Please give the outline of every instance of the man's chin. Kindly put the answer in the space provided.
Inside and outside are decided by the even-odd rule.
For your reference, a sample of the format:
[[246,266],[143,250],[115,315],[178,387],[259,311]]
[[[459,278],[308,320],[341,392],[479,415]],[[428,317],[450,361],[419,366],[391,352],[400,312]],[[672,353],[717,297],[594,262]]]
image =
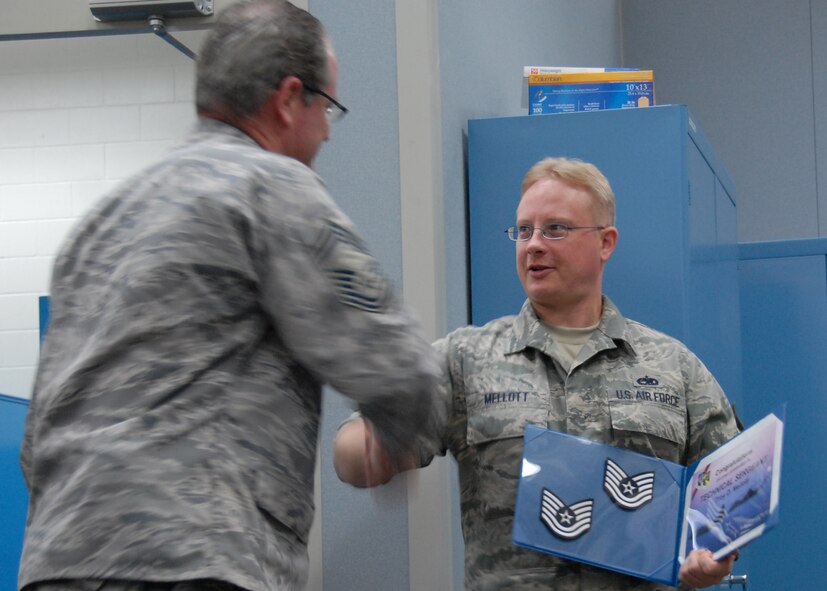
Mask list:
[[553,289],[546,284],[534,282],[529,278],[528,281],[524,283],[524,288],[529,300],[541,302],[554,301],[558,296],[557,290]]

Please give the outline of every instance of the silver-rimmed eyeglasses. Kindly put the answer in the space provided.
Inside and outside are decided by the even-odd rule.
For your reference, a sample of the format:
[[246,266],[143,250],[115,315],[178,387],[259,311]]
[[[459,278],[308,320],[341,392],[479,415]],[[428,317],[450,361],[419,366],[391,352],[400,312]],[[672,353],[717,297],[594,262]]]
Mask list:
[[330,104],[327,105],[324,110],[329,123],[334,123],[342,119],[348,111],[348,109],[338,101],[322,90],[309,85],[303,82],[305,90],[310,93],[318,95],[328,100]]
[[607,226],[570,226],[558,223],[550,223],[538,228],[528,225],[511,226],[504,231],[510,240],[515,241],[527,241],[531,239],[536,231],[540,231],[543,238],[550,240],[560,240],[565,238],[571,230],[602,230]]

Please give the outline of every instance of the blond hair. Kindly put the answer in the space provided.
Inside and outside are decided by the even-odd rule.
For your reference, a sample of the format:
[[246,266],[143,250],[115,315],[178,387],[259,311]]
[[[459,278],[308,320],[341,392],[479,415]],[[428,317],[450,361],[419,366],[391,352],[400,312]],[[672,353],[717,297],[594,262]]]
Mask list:
[[596,218],[594,222],[605,225],[615,225],[615,199],[613,191],[609,182],[603,174],[595,165],[576,159],[548,157],[538,162],[529,169],[522,182],[521,193],[522,195],[534,184],[547,178],[557,179],[569,185],[586,190],[592,197],[592,204]]

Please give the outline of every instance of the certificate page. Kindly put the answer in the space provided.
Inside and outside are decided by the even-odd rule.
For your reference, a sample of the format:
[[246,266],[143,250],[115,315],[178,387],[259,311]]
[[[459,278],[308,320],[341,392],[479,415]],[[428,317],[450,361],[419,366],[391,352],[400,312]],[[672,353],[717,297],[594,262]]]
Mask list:
[[711,550],[716,559],[723,557],[755,538],[777,522],[777,511],[779,499],[782,439],[784,426],[782,410],[769,415],[697,463],[687,482],[684,503],[684,520],[681,537],[681,561],[692,549],[703,548]]

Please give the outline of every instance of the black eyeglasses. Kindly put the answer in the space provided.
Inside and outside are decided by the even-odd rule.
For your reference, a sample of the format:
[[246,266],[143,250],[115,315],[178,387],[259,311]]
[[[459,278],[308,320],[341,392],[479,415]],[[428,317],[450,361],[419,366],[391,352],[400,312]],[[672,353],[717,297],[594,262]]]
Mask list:
[[505,231],[511,241],[527,241],[531,239],[536,231],[540,231],[543,238],[550,240],[559,240],[563,239],[568,235],[569,231],[585,229],[592,230],[602,230],[607,226],[570,226],[558,223],[551,223],[538,228],[527,225],[510,226]]
[[309,93],[318,95],[328,100],[330,104],[324,109],[327,118],[329,123],[334,123],[342,119],[349,110],[335,99],[323,91],[307,84],[303,82],[305,90]]

